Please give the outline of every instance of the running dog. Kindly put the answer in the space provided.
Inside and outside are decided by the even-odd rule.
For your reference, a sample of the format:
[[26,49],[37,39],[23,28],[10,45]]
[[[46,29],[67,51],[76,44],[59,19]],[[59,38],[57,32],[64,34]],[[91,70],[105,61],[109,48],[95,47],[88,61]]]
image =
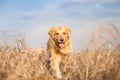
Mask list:
[[70,28],[66,26],[61,26],[63,27],[54,27],[50,29],[48,33],[50,37],[47,43],[47,49],[50,54],[51,54],[51,59],[50,57],[51,65],[50,63],[51,68],[55,71],[56,75],[57,78],[62,79],[62,77],[60,69],[60,64],[61,62],[65,62],[69,56],[72,52],[72,43],[70,33],[71,35],[71,29]]

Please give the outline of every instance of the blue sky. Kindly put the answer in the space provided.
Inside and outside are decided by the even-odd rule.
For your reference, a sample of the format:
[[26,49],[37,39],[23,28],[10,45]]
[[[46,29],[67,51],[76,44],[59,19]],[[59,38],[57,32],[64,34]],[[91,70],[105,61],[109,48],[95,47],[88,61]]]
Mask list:
[[[54,26],[59,26],[68,25],[72,30],[73,45],[75,46],[79,44],[80,45],[82,44],[84,40],[82,39],[86,39],[85,36],[89,35],[89,33],[93,31],[102,21],[106,20],[110,20],[114,22],[119,24],[120,22],[120,0],[0,0],[0,31],[1,33],[6,32],[22,32],[26,35],[28,43],[30,47],[39,47],[44,46],[48,38],[48,37],[47,33],[50,28]],[[79,50],[79,46],[74,48],[78,48]],[[77,36],[75,35],[79,35],[79,37]]]

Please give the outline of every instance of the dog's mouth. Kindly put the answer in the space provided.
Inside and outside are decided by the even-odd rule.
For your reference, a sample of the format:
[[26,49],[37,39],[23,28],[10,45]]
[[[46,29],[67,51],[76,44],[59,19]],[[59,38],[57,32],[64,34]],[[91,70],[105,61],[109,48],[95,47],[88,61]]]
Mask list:
[[58,45],[60,48],[64,48],[65,44],[64,42],[60,41],[58,41]]

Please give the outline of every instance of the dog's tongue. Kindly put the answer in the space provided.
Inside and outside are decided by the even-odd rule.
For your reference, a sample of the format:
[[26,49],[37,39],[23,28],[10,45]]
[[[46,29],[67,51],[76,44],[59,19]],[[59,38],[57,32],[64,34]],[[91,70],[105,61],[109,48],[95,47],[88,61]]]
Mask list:
[[58,45],[61,47],[59,48],[63,48],[64,46],[64,44],[62,43]]

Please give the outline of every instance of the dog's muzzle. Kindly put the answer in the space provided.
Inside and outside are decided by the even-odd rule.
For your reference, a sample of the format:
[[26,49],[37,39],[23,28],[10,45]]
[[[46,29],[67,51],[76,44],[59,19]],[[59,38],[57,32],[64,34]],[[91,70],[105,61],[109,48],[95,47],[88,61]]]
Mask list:
[[64,43],[65,40],[61,38],[62,39],[58,40],[58,44],[60,48],[64,48],[65,44],[64,46],[65,41]]

